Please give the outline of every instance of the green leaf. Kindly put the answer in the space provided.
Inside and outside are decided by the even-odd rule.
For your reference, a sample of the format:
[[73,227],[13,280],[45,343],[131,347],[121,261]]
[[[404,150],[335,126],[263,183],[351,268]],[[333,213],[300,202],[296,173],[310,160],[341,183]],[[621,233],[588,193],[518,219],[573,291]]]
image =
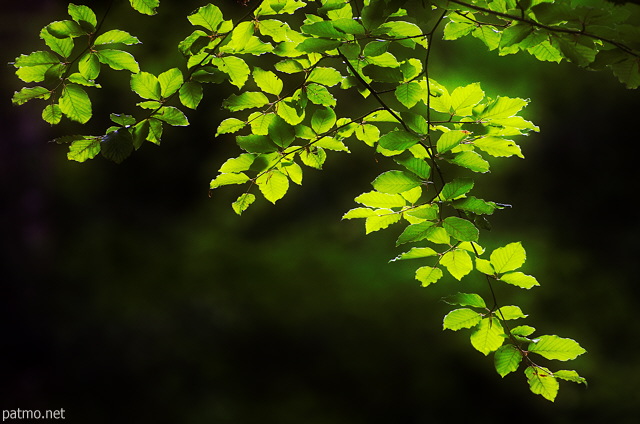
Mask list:
[[161,88],[158,79],[153,75],[147,72],[140,72],[132,74],[130,82],[131,89],[141,97],[145,99],[156,100],[161,100]]
[[402,207],[406,205],[406,201],[403,197],[398,194],[391,194],[383,193],[375,191],[364,193],[356,197],[354,200],[359,203],[369,207],[378,208],[385,208]]
[[400,260],[417,259],[427,257],[436,256],[437,252],[431,248],[425,247],[423,248],[415,247],[406,252],[405,252],[390,261],[391,262]]
[[263,92],[271,94],[278,96],[282,91],[283,87],[283,83],[281,79],[274,73],[270,71],[266,71],[261,69],[262,68],[255,67],[253,71],[253,78],[257,85]]
[[296,50],[302,53],[322,53],[330,51],[335,49],[341,45],[340,41],[331,40],[316,38],[308,38],[301,43],[296,46]]
[[432,228],[435,223],[429,221],[408,225],[398,238],[396,242],[396,245],[423,240],[429,237],[432,233]]
[[201,26],[207,29],[212,32],[215,32],[223,21],[223,16],[219,8],[211,4],[207,4],[206,6],[202,6],[193,13],[187,17],[190,23],[195,26]]
[[278,147],[274,144],[270,138],[262,135],[251,134],[246,136],[240,136],[236,137],[236,141],[239,147],[246,151],[250,153],[268,153],[277,151]]
[[88,80],[93,80],[97,78],[100,72],[100,62],[96,54],[89,53],[84,55],[78,62],[78,68],[79,72],[82,76]]
[[261,92],[243,92],[239,95],[232,94],[230,97],[223,101],[223,107],[231,111],[237,111],[246,109],[255,108],[261,107],[269,103],[268,98]]
[[477,241],[479,234],[479,230],[475,227],[473,223],[465,219],[457,217],[447,217],[443,222],[443,227],[447,232],[451,236],[456,239],[462,241]]
[[324,67],[316,66],[310,73],[307,82],[314,82],[326,86],[330,87],[335,85],[341,82],[345,78],[336,69],[328,67]]
[[152,116],[173,126],[188,126],[189,122],[187,118],[182,111],[172,106],[163,106],[156,112]]
[[46,27],[47,31],[55,37],[59,38],[76,37],[82,36],[87,34],[87,31],[81,27],[78,23],[72,20],[65,20],[61,21],[57,21],[53,22]]
[[511,334],[525,337],[530,335],[534,333],[535,332],[535,328],[530,326],[524,325],[520,326],[518,326],[511,329]]
[[125,127],[133,125],[136,123],[136,119],[131,116],[132,115],[121,114],[111,113],[110,116],[111,121],[118,125]]
[[431,169],[428,163],[423,159],[416,158],[410,154],[405,157],[400,156],[395,158],[396,162],[402,165],[408,170],[424,180],[428,180],[431,174]]
[[561,370],[553,373],[554,377],[562,379],[566,381],[571,381],[571,382],[587,384],[586,379],[580,376],[579,376],[577,372],[573,370]]
[[507,118],[516,115],[528,103],[526,100],[518,98],[499,97],[494,101],[477,117],[482,120],[491,119]]
[[83,162],[94,157],[100,153],[101,148],[100,137],[83,137],[85,138],[78,139],[72,142],[69,148],[69,152],[67,154],[67,159],[79,162]]
[[300,154],[300,158],[303,163],[308,166],[317,169],[321,169],[326,159],[326,154],[325,150],[320,147],[316,147],[308,150],[303,150]]
[[493,316],[488,318],[483,318],[478,326],[470,336],[471,342],[474,348],[482,353],[486,356],[491,352],[495,351],[504,343],[504,333],[503,328],[499,320]]
[[544,398],[553,402],[557,395],[559,388],[559,383],[550,371],[545,368],[537,366],[530,366],[525,369],[525,374],[532,393],[542,395]]
[[109,133],[102,138],[101,145],[101,154],[106,158],[119,164],[133,152],[134,148],[132,134],[125,128],[121,128],[117,130]]
[[305,89],[307,96],[308,100],[315,104],[323,106],[335,106],[337,102],[333,95],[329,91],[324,85],[313,83],[306,86]]
[[410,109],[423,99],[425,92],[420,83],[414,81],[404,84],[398,85],[395,90],[395,95],[396,99],[402,103],[406,107]]
[[111,49],[100,49],[102,50],[97,50],[95,54],[100,62],[107,65],[115,70],[127,70],[135,74],[141,71],[134,57],[129,53],[124,51]]
[[450,274],[459,281],[473,269],[473,264],[468,252],[464,250],[456,249],[445,253],[441,258],[440,264],[446,267]]
[[473,293],[458,293],[454,295],[448,296],[442,299],[444,302],[451,305],[468,306],[479,308],[486,308],[486,304],[482,297],[477,294]]
[[472,189],[474,185],[474,180],[467,178],[459,178],[445,184],[442,189],[439,195],[439,198],[444,201],[448,201],[456,199],[462,197]]
[[159,5],[159,0],[130,0],[130,3],[133,8],[140,13],[148,15],[156,15],[156,9]]
[[68,59],[72,52],[74,47],[74,43],[73,38],[69,37],[63,38],[58,38],[51,34],[46,27],[41,30],[40,34],[40,38],[44,40],[45,44],[54,52],[58,54],[63,58]]
[[529,345],[527,350],[538,354],[547,359],[564,361],[574,359],[578,356],[586,352],[576,341],[568,338],[562,338],[555,335],[545,335],[540,337],[530,344]]
[[443,276],[442,270],[436,267],[425,266],[417,269],[415,276],[416,279],[421,282],[422,287],[427,287],[427,286],[436,282]]
[[381,137],[378,142],[381,147],[393,151],[403,151],[415,145],[420,141],[419,137],[411,133],[401,130],[396,130],[398,131],[393,131],[386,134]]
[[526,253],[520,242],[514,242],[500,248],[495,249],[490,256],[491,263],[496,272],[501,274],[506,272],[515,270],[523,265],[526,259]]
[[366,218],[365,225],[366,234],[380,230],[386,228],[392,224],[400,221],[401,215],[390,210],[381,209],[375,212],[382,214],[380,215],[371,216]]
[[62,116],[62,112],[58,104],[48,104],[43,110],[42,115],[42,119],[48,123],[53,125],[58,124],[61,120]]
[[471,33],[475,28],[474,24],[469,23],[457,22],[448,22],[444,29],[444,35],[443,39],[448,40],[454,40]]
[[84,26],[83,23],[88,24],[88,28],[84,28],[91,32],[95,31],[95,27],[97,26],[97,19],[95,14],[89,7],[82,5],[68,4],[68,12],[71,17],[82,26]]
[[437,142],[437,149],[438,153],[444,153],[449,151],[460,144],[462,140],[466,139],[468,132],[459,130],[453,130],[445,133],[441,135]]
[[242,184],[249,181],[249,177],[245,173],[239,172],[241,173],[223,173],[219,175],[214,179],[210,183],[210,189],[214,189],[221,186],[238,184]]
[[79,86],[74,84],[67,84],[62,91],[62,95],[59,100],[60,110],[71,120],[84,124],[92,117],[92,109],[91,102],[85,90]]
[[332,108],[323,108],[315,111],[311,119],[311,126],[313,130],[316,134],[323,134],[329,131],[335,125],[336,119],[336,115]]
[[384,193],[390,193],[392,194],[405,192],[421,185],[421,181],[415,176],[406,172],[400,171],[387,171],[376,178],[372,184],[375,190]]
[[478,104],[484,97],[484,92],[481,88],[479,83],[475,83],[462,87],[458,87],[450,94],[451,106],[453,109],[455,114],[459,116],[467,116],[472,114],[472,107]]
[[510,320],[522,318],[526,318],[527,316],[521,310],[518,306],[511,305],[509,306],[504,306],[498,309],[495,314],[498,317],[503,320]]
[[123,44],[128,45],[139,44],[140,42],[138,38],[132,35],[127,32],[122,30],[114,29],[99,35],[94,41],[94,45],[98,46],[108,44]]
[[501,377],[504,377],[508,374],[517,370],[522,359],[522,355],[518,349],[512,344],[506,344],[497,349],[494,355],[494,363],[496,370]]
[[295,139],[295,129],[280,117],[276,115],[271,121],[268,128],[268,134],[275,144],[282,148],[288,147]]
[[350,210],[346,213],[343,215],[341,219],[352,219],[365,218],[376,215],[376,213],[373,209],[367,208],[358,207]]
[[235,202],[232,203],[232,208],[236,214],[241,215],[255,200],[255,196],[250,193],[242,193]]
[[184,106],[192,109],[196,109],[203,97],[203,89],[201,83],[195,82],[190,81],[185,83],[180,87],[179,92],[179,98],[181,102]]
[[272,170],[258,176],[255,181],[265,198],[272,203],[274,203],[285,195],[289,187],[289,180],[285,174],[277,170]]
[[215,136],[222,134],[231,133],[238,131],[243,128],[247,123],[236,118],[228,118],[223,121],[219,125],[217,130]]
[[160,85],[161,91],[161,97],[166,98],[170,96],[180,89],[184,81],[183,79],[182,72],[176,68],[172,68],[158,75],[158,80]]
[[611,69],[612,69],[614,74],[621,82],[625,84],[627,88],[634,89],[638,88],[640,85],[640,66],[638,58],[631,58],[630,58],[621,62],[610,65]]
[[221,71],[228,75],[232,84],[240,88],[242,88],[247,80],[250,73],[249,67],[243,59],[233,56],[226,56],[222,57],[216,57],[212,58],[211,63]]
[[475,172],[484,173],[489,170],[489,163],[481,157],[478,153],[471,151],[463,151],[455,156],[450,162],[469,169]]
[[478,139],[473,142],[475,146],[489,154],[496,157],[507,157],[515,155],[521,158],[524,158],[518,145],[514,141],[496,137],[489,136]]
[[150,119],[145,119],[137,123],[133,128],[133,145],[136,150],[140,148],[145,140],[149,137],[150,130],[151,128]]
[[535,286],[538,286],[539,284],[535,277],[525,274],[521,272],[508,272],[500,277],[500,280],[506,283],[526,289],[529,289]]
[[482,315],[477,312],[467,308],[460,308],[462,309],[457,309],[450,312],[444,317],[443,324],[443,329],[449,329],[455,331],[465,328],[469,328],[473,327],[479,323],[482,319]]
[[44,99],[48,99],[51,95],[51,91],[46,88],[38,86],[33,87],[28,87],[23,88],[19,91],[14,93],[12,97],[12,102],[17,105],[21,105],[25,103],[30,100],[38,98]]

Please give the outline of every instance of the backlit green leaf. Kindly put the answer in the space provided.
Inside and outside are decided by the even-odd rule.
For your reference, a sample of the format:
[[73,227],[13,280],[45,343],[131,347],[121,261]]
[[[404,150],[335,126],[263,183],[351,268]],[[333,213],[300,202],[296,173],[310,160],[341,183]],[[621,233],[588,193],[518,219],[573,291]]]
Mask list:
[[156,9],[159,5],[159,0],[130,0],[131,6],[137,11],[143,14],[150,15],[156,15]]
[[441,299],[446,303],[451,305],[468,306],[479,308],[486,308],[486,304],[482,298],[482,297],[477,294],[473,293],[457,293],[457,294],[445,297],[446,298]]
[[447,268],[450,274],[459,281],[473,269],[473,264],[470,256],[466,250],[457,249],[446,252],[441,258],[440,264]]
[[395,258],[391,260],[391,262],[400,260],[417,259],[427,257],[436,256],[437,252],[431,248],[425,247],[423,248],[415,247],[406,252],[405,252]]
[[182,72],[176,68],[172,68],[158,75],[158,80],[160,84],[161,90],[161,95],[163,98],[167,98],[176,92],[182,85],[184,81],[183,79]]
[[539,284],[535,277],[525,274],[521,272],[508,272],[500,277],[500,280],[509,284],[517,286],[525,289],[529,289],[535,286],[538,286]]
[[530,344],[527,349],[530,352],[534,352],[542,356],[547,359],[564,361],[574,359],[578,356],[586,352],[576,341],[568,338],[562,338],[555,335],[545,335],[540,337]]
[[391,194],[383,193],[375,191],[364,193],[358,196],[354,200],[357,202],[366,206],[377,208],[385,208],[402,207],[406,205],[406,201],[403,197],[398,194]]
[[242,88],[247,80],[250,73],[249,67],[243,59],[233,56],[225,56],[221,57],[216,57],[212,58],[211,63],[221,71],[228,75],[232,84],[239,88]]
[[92,109],[91,102],[85,90],[76,84],[67,84],[62,91],[62,95],[59,100],[60,110],[70,119],[81,123],[85,123],[92,117]]
[[247,109],[260,107],[265,105],[269,103],[268,98],[261,92],[248,92],[244,91],[239,95],[232,94],[230,97],[223,101],[223,107],[231,111],[235,111]]
[[250,193],[242,193],[235,202],[232,203],[232,208],[236,214],[241,215],[255,200],[255,196]]
[[242,184],[249,181],[249,177],[245,173],[239,172],[241,173],[223,173],[219,175],[214,179],[210,183],[210,189],[214,189],[221,186],[237,184]]
[[316,110],[312,116],[311,120],[311,124],[313,131],[317,134],[323,134],[329,131],[335,125],[336,119],[336,115],[332,108],[323,108],[322,109]]
[[123,44],[128,45],[139,44],[140,42],[138,38],[132,35],[127,32],[122,30],[114,29],[101,34],[95,39],[94,44],[97,46],[107,44]]
[[85,138],[79,139],[72,142],[69,148],[69,152],[67,154],[67,159],[79,162],[83,162],[89,159],[93,158],[100,153],[101,144],[100,141],[101,137],[87,137]]
[[372,184],[375,190],[384,193],[401,193],[412,189],[421,185],[421,181],[415,176],[406,172],[400,171],[387,171],[376,178]]
[[124,51],[111,49],[103,49],[101,50],[97,50],[95,54],[100,62],[107,65],[115,70],[127,70],[135,74],[136,73],[141,72],[139,66],[134,57],[129,53]]
[[459,198],[463,196],[471,190],[474,186],[474,181],[469,178],[459,178],[445,184],[442,189],[440,193],[439,198],[444,201],[448,201],[453,200]]
[[522,359],[522,355],[518,349],[512,344],[506,344],[497,349],[494,355],[494,363],[496,370],[501,377],[505,377],[508,374],[517,370]]
[[449,329],[455,331],[465,328],[470,328],[476,325],[481,321],[482,317],[479,313],[470,309],[466,308],[460,308],[462,309],[457,309],[450,312],[444,317],[443,322],[443,329]]
[[182,111],[172,106],[162,106],[157,112],[153,114],[153,117],[160,120],[165,122],[173,126],[188,126],[189,122],[187,118]]
[[366,234],[380,230],[386,228],[392,224],[400,221],[401,215],[389,210],[386,213],[384,212],[380,215],[371,216],[366,218],[365,223]]
[[179,98],[181,102],[184,106],[192,109],[196,109],[203,97],[203,89],[201,84],[197,82],[190,81],[185,83],[180,87],[179,92]]
[[482,353],[486,356],[491,352],[496,351],[504,342],[504,330],[499,320],[494,317],[490,317],[486,318],[483,318],[478,326],[470,336],[471,342],[474,348]]
[[457,217],[447,217],[443,222],[443,227],[451,237],[461,241],[478,241],[479,230],[468,220]]
[[153,75],[147,72],[140,72],[138,73],[132,74],[130,83],[131,89],[144,99],[157,100],[161,100],[161,88],[158,79]]
[[525,374],[532,393],[541,395],[548,400],[553,402],[557,395],[559,388],[559,383],[550,371],[545,368],[537,366],[530,366],[525,369]]
[[443,272],[440,268],[428,266],[426,266],[417,269],[415,276],[416,279],[421,282],[422,287],[427,287],[427,286],[436,282],[443,276]]
[[258,176],[256,179],[256,183],[261,192],[268,201],[274,203],[285,195],[289,187],[289,180],[287,176],[278,170],[272,170]]
[[381,137],[378,142],[380,146],[386,149],[394,151],[403,151],[411,147],[420,141],[419,137],[411,133],[401,130],[396,130],[398,131],[393,131],[386,134]]
[[500,248],[495,249],[490,256],[490,260],[493,267],[497,273],[503,273],[514,270],[521,267],[524,263],[526,259],[526,253],[520,242],[514,242]]
[[38,98],[44,99],[48,99],[51,95],[51,91],[46,88],[38,86],[33,87],[26,87],[17,92],[15,92],[12,98],[12,102],[17,105],[21,105],[25,103],[30,100]]

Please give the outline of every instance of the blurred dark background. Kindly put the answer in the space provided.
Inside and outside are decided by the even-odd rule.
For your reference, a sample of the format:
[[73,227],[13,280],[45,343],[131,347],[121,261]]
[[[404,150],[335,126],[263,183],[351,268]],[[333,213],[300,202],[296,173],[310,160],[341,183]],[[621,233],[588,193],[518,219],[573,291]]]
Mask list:
[[[2,130],[0,150],[2,195],[2,276],[0,403],[3,409],[65,409],[69,422],[246,423],[347,423],[351,424],[540,421],[555,423],[592,422],[635,423],[640,409],[640,329],[638,325],[638,211],[634,200],[638,176],[640,92],[625,89],[611,74],[586,72],[568,64],[539,63],[527,56],[497,57],[476,40],[436,43],[431,76],[448,86],[481,81],[487,94],[531,98],[525,116],[541,126],[542,132],[519,140],[527,159],[492,160],[492,173],[477,178],[478,195],[514,206],[495,215],[493,231],[482,233],[483,244],[491,248],[521,239],[529,254],[525,269],[543,284],[530,292],[498,286],[501,301],[520,304],[539,333],[576,338],[589,353],[567,364],[554,361],[553,368],[576,369],[589,380],[589,388],[563,382],[555,404],[530,393],[521,371],[501,379],[494,371],[491,357],[484,357],[470,346],[467,332],[442,332],[441,319],[450,308],[438,300],[450,292],[476,290],[487,295],[481,281],[444,281],[422,290],[412,276],[417,263],[387,263],[401,251],[393,247],[397,233],[390,230],[364,237],[363,222],[340,221],[341,214],[354,206],[353,200],[387,164],[376,160],[372,152],[353,143],[352,154],[330,153],[323,172],[305,169],[304,187],[294,187],[275,207],[260,199],[240,218],[229,208],[240,189],[220,189],[208,198],[208,182],[225,159],[239,154],[232,138],[212,136],[224,113],[217,104],[231,92],[213,86],[205,92],[205,106],[189,114],[190,128],[167,128],[161,148],[148,144],[119,166],[100,157],[84,164],[66,161],[66,147],[46,142],[61,134],[102,132],[109,112],[135,112],[124,91],[94,91],[95,131],[70,124],[51,128],[39,119],[42,103],[12,107],[10,95],[22,86],[9,63],[20,54],[43,48],[37,31],[52,20],[66,19],[66,1],[43,0],[6,5],[0,18],[2,42]],[[144,69],[160,72],[180,55],[172,47],[192,30],[185,18],[175,20],[201,5],[196,2],[163,2],[155,19],[130,13],[125,2],[117,2],[106,28],[122,28],[140,37],[145,45],[131,48]],[[104,71],[104,85],[126,83],[126,73]],[[243,12],[232,1],[215,3],[233,13]],[[105,2],[91,2],[99,14]]]

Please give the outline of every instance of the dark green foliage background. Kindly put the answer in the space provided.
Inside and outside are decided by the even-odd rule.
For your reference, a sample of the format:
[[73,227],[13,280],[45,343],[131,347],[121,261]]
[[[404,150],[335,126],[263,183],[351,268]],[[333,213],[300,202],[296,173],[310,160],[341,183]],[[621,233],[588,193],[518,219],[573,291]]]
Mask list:
[[[554,405],[529,393],[520,373],[500,379],[483,355],[469,348],[467,336],[441,330],[441,317],[450,309],[437,300],[451,291],[445,285],[470,284],[445,281],[423,290],[413,278],[412,264],[385,263],[395,256],[393,234],[364,235],[361,223],[338,220],[382,168],[370,151],[354,147],[351,155],[332,154],[322,172],[305,173],[305,187],[292,190],[276,207],[261,201],[240,218],[228,207],[238,194],[232,189],[217,191],[208,199],[207,186],[222,161],[237,152],[232,137],[213,139],[216,125],[223,117],[218,103],[230,93],[204,92],[210,104],[189,115],[192,127],[168,130],[161,148],[148,145],[119,166],[99,158],[85,165],[66,161],[66,148],[45,142],[74,128],[49,128],[39,120],[38,104],[13,108],[8,99],[20,86],[8,64],[2,72],[3,128],[1,151],[3,272],[2,343],[2,409],[64,408],[70,422],[295,423],[349,423],[532,422],[635,422],[640,398],[639,329],[637,325],[637,242],[640,231],[635,203],[639,146],[636,126],[640,103],[638,92],[626,90],[609,74],[588,73],[572,66],[540,63],[527,57],[496,57],[477,41],[452,42],[437,42],[430,72],[441,82],[462,83],[481,81],[487,93],[532,98],[526,113],[543,131],[521,142],[526,160],[493,161],[493,174],[482,177],[486,198],[514,205],[494,218],[494,231],[481,235],[485,245],[492,248],[513,240],[524,240],[529,254],[526,269],[542,282],[531,297],[505,287],[503,291],[533,317],[541,334],[550,329],[561,336],[575,337],[590,352],[570,364],[589,380],[589,387],[565,383]],[[143,48],[157,51],[188,32],[187,20],[174,20],[200,5],[164,3],[157,18],[135,16],[117,25],[140,37],[145,44],[134,52],[142,64],[154,73],[179,56],[176,50],[145,58]],[[2,16],[3,64],[37,47],[36,34],[42,26],[65,13],[66,1],[41,1],[41,6],[15,4]],[[96,134],[106,127],[105,117],[132,93],[104,90],[95,94]],[[126,77],[112,72],[114,84]]]

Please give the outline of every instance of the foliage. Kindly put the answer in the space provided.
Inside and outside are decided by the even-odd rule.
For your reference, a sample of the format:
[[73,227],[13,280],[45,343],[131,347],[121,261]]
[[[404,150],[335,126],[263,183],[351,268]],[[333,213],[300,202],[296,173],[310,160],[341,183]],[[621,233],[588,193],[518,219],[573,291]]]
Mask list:
[[[103,135],[71,135],[56,139],[56,143],[69,144],[68,159],[83,162],[100,154],[118,164],[147,142],[160,144],[164,126],[189,126],[186,110],[199,108],[207,84],[230,84],[238,89],[220,104],[231,114],[217,126],[216,136],[234,134],[242,153],[223,162],[209,189],[237,184],[245,187],[231,207],[240,215],[257,200],[257,193],[273,204],[285,196],[292,184],[301,185],[307,168],[321,169],[331,154],[349,153],[349,143],[364,143],[387,161],[389,169],[373,180],[371,189],[354,198],[359,205],[343,214],[343,219],[364,219],[366,234],[401,225],[396,245],[411,244],[410,248],[392,261],[415,259],[421,262],[414,275],[424,288],[439,281],[448,273],[458,281],[475,271],[487,282],[490,303],[477,293],[457,293],[442,300],[456,307],[444,317],[443,328],[455,331],[469,328],[471,345],[485,356],[493,352],[495,369],[502,378],[522,366],[531,391],[553,402],[561,380],[587,384],[574,370],[553,371],[537,362],[539,357],[548,360],[570,361],[586,351],[574,340],[551,335],[532,336],[534,327],[510,322],[527,317],[517,305],[500,306],[493,287],[503,283],[527,290],[539,285],[536,278],[519,271],[526,259],[526,251],[518,241],[487,252],[479,243],[480,230],[489,228],[488,217],[507,206],[471,195],[479,175],[489,172],[493,158],[525,157],[515,139],[540,129],[520,115],[528,100],[503,96],[488,97],[479,83],[446,88],[430,75],[430,54],[440,34],[446,41],[468,36],[480,39],[489,49],[503,55],[525,52],[542,61],[559,62],[566,60],[593,70],[609,69],[629,89],[640,86],[640,30],[633,23],[639,8],[617,6],[599,1],[497,0],[442,1],[400,0],[344,1],[262,0],[248,5],[244,17],[229,21],[215,4],[205,4],[186,17],[194,28],[177,46],[186,61],[156,75],[143,70],[126,47],[141,43],[138,38],[119,28],[103,32],[95,12],[87,6],[69,4],[70,19],[52,22],[39,33],[48,49],[21,56],[13,62],[18,77],[31,85],[14,93],[13,102],[19,105],[38,98],[46,102],[41,118],[54,125],[66,118],[84,125],[94,116],[89,93],[101,88],[98,79],[106,68],[130,73],[130,90],[139,97],[139,114],[111,113],[112,124]],[[154,15],[159,5],[159,0],[129,1],[139,13]],[[345,106],[354,95],[363,98],[358,107]]]

